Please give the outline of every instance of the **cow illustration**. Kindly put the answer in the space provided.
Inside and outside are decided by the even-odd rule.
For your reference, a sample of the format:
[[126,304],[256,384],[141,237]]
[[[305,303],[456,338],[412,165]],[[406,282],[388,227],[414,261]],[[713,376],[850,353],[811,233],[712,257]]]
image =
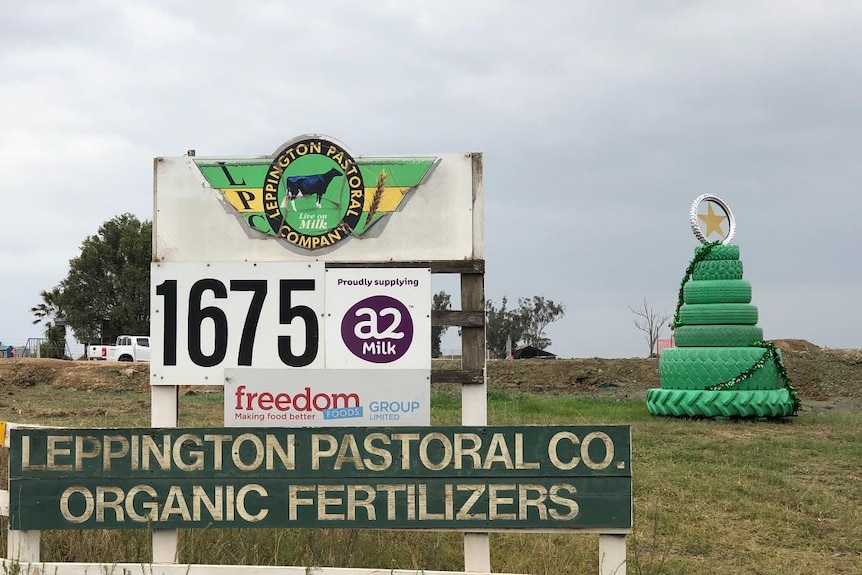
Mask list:
[[316,208],[321,208],[321,198],[325,193],[331,181],[336,177],[343,174],[333,167],[328,172],[321,174],[298,176],[290,176],[286,177],[285,187],[286,193],[281,206],[286,207],[286,203],[289,201],[292,208],[296,211],[295,198],[304,196],[311,195],[316,195]]

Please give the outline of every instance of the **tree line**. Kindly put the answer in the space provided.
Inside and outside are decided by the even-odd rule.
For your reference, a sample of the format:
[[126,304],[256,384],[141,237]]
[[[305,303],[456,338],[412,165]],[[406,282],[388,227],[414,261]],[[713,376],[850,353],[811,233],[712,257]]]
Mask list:
[[[103,223],[94,235],[88,237],[82,242],[79,256],[70,260],[68,274],[56,287],[40,292],[40,302],[31,308],[35,323],[44,324],[47,343],[43,345],[43,357],[63,357],[66,349],[66,325],[71,329],[76,339],[85,344],[114,342],[121,333],[148,334],[150,324],[150,266],[152,258],[152,223],[125,212]],[[545,332],[547,326],[565,316],[565,306],[541,295],[519,298],[512,308],[505,296],[499,306],[492,300],[486,300],[486,333],[489,356],[493,358],[506,358],[510,339],[512,348],[525,344],[545,350],[552,342]],[[432,295],[432,310],[451,310],[451,294],[441,291]],[[433,326],[431,344],[432,358],[441,356],[441,339],[448,327]]]
[[[491,299],[486,300],[485,307],[486,343],[489,357],[495,359],[505,359],[509,352],[520,346],[532,346],[542,349],[549,347],[553,341],[545,334],[545,329],[552,323],[565,316],[565,305],[539,295],[534,296],[518,298],[516,307],[509,307],[508,298],[504,296],[499,306]],[[451,309],[451,295],[442,291],[433,295],[432,310],[438,311]],[[440,357],[442,336],[448,328],[435,326],[432,330],[432,357]]]
[[70,260],[68,274],[56,287],[40,292],[41,301],[30,309],[35,318],[33,324],[43,323],[47,342],[43,347],[43,357],[63,357],[66,346],[66,326],[71,328],[77,340],[86,344],[112,342],[120,335],[126,333],[149,334],[150,314],[150,266],[152,258],[152,221],[142,221],[132,214],[125,213],[103,223],[95,234],[82,241],[80,255]]

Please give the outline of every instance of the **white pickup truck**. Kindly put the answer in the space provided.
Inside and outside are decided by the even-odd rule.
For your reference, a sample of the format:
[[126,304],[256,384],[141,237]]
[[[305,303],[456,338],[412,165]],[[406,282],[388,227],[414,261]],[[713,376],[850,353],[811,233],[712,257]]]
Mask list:
[[89,360],[101,360],[127,362],[150,362],[150,357],[149,336],[122,335],[117,338],[115,345],[89,345],[87,355]]

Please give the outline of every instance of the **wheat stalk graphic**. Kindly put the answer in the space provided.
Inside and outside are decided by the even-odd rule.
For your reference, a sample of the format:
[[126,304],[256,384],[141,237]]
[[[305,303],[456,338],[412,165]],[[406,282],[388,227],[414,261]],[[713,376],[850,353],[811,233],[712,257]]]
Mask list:
[[366,225],[371,223],[373,217],[378,209],[383,196],[386,179],[386,175],[385,171],[381,170],[377,183],[375,192],[370,205],[366,221]]

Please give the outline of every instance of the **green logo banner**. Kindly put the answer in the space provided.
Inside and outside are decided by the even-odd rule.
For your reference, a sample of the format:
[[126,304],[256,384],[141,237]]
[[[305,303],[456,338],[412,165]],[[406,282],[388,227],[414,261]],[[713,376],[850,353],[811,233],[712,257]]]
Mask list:
[[270,158],[231,160],[195,160],[196,165],[211,187],[218,190],[249,227],[264,234],[283,239],[296,246],[309,250],[330,247],[349,237],[362,235],[388,215],[398,210],[411,191],[415,190],[432,172],[438,161],[437,157],[381,158],[353,158],[343,146],[334,140],[319,137],[306,137],[290,142],[281,148]]

